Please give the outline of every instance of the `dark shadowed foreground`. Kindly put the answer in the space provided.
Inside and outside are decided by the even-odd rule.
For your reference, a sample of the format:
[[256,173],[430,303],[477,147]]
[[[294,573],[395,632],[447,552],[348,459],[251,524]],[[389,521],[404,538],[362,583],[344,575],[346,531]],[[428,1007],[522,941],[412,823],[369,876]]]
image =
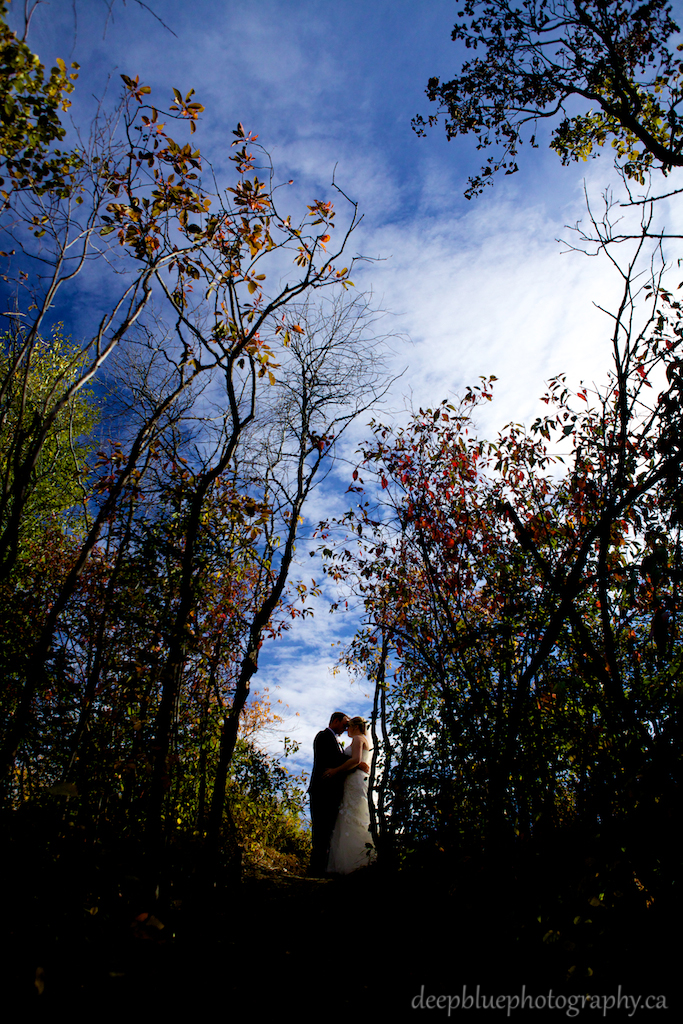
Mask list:
[[474,856],[456,861],[437,856],[417,867],[393,873],[376,866],[339,880],[306,879],[294,858],[265,859],[222,888],[204,886],[199,849],[177,849],[158,894],[146,888],[136,850],[94,848],[75,838],[57,849],[42,840],[34,823],[7,831],[3,919],[10,934],[5,990],[12,1004],[50,1009],[82,1007],[94,1015],[113,1008],[154,1014],[187,1006],[228,1017],[236,1011],[298,1013],[328,1004],[332,1013],[362,1008],[411,1014],[436,1010],[432,1017],[452,1017],[467,1009],[481,1014],[494,996],[501,1000],[493,1018],[528,1019],[546,1019],[542,1013],[528,1018],[529,999],[554,999],[552,1019],[581,1019],[588,1010],[566,1014],[584,996],[601,997],[602,1020],[633,1019],[631,999],[640,997],[636,1018],[642,1020],[646,998],[660,1021],[681,1002],[673,984],[678,965],[680,900],[674,899],[675,886],[661,881],[676,874],[671,817],[649,822],[646,841],[670,852],[651,878],[637,878],[625,854],[608,839],[566,832],[517,848],[515,855]]

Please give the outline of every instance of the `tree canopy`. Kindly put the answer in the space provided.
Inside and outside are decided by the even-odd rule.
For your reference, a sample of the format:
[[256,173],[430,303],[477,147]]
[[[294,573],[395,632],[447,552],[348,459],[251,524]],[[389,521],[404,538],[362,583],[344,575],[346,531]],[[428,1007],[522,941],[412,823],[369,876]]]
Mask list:
[[79,65],[73,62],[69,70],[61,57],[46,79],[44,66],[23,40],[19,39],[6,23],[7,3],[3,0],[0,4],[0,173],[5,176],[0,181],[4,198],[13,189],[33,188],[38,193],[65,186],[65,176],[78,159],[75,154],[63,153],[53,148],[53,143],[64,138],[65,132],[60,115],[71,107],[68,95],[73,91]]
[[[376,421],[349,490],[360,499],[339,524],[348,534],[336,544],[331,523],[323,526],[329,574],[340,583],[351,586],[363,602],[366,619],[347,650],[347,663],[377,681],[376,714],[383,736],[379,810],[384,844],[397,857],[414,848],[489,849],[514,835],[524,840],[563,826],[597,829],[616,818],[633,844],[632,824],[670,805],[675,787],[672,759],[679,748],[676,727],[680,706],[681,649],[676,615],[683,572],[681,553],[681,307],[655,277],[639,295],[634,264],[625,270],[625,290],[612,335],[614,369],[606,387],[570,389],[564,377],[553,380],[543,400],[549,411],[528,429],[512,422],[491,443],[477,439],[472,418],[477,406],[492,399],[493,379],[485,379],[461,399],[416,411],[406,426]],[[635,306],[643,307],[640,328],[635,326]]]
[[[111,826],[143,840],[158,870],[164,842],[179,823],[238,854],[235,808],[247,791],[240,781],[246,772],[271,780],[271,805],[299,806],[280,770],[240,741],[240,729],[263,644],[303,613],[313,583],[289,580],[306,500],[348,425],[385,387],[369,305],[347,293],[353,261],[340,259],[358,220],[356,206],[342,194],[346,224],[329,198],[312,198],[297,217],[280,209],[278,188],[268,154],[241,123],[234,129],[228,181],[202,174],[202,153],[193,141],[203,106],[190,92],[173,89],[165,116],[150,101],[150,87],[123,73],[123,93],[112,116],[99,107],[86,142],[63,163],[61,118],[73,85],[61,61],[46,84],[40,60],[7,29],[1,4],[6,122],[1,139],[6,177],[0,218],[9,326],[0,347],[0,663],[3,668],[1,805],[10,809],[57,786],[79,799],[79,813],[99,835]],[[100,270],[99,307],[78,340],[52,328],[54,302],[76,299],[79,278]],[[233,758],[246,758],[235,783]],[[94,392],[103,415],[96,427]]]
[[71,397],[52,420],[45,437],[33,451],[36,426],[46,420],[56,392],[67,388],[78,375],[82,357],[80,348],[70,343],[58,325],[49,339],[38,338],[27,352],[21,330],[0,337],[0,538],[10,531],[14,508],[20,509],[20,529],[14,537],[14,546],[19,542],[18,533],[35,533],[45,528],[55,515],[73,510],[84,500],[87,492],[83,482],[87,458],[93,449],[92,432],[97,419],[97,407],[90,389],[81,390]]
[[440,106],[439,114],[415,117],[413,125],[419,135],[443,118],[448,139],[474,134],[479,150],[493,150],[479,174],[469,178],[468,198],[481,192],[496,172],[515,173],[519,146],[525,141],[536,147],[539,121],[548,120],[553,129],[550,145],[565,163],[586,159],[610,141],[625,175],[642,183],[647,172],[655,167],[666,173],[673,167],[683,166],[683,122],[680,109],[683,98],[683,62],[670,42],[678,30],[667,0],[533,0],[521,4],[504,0],[465,0],[451,38],[479,54],[463,62],[458,75],[449,81],[431,78],[426,91],[429,99]]

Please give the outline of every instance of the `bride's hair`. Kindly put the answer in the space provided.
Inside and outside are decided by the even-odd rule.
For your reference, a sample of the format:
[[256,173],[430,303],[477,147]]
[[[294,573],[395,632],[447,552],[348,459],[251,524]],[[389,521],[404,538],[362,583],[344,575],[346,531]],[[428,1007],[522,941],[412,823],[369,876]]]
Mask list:
[[360,716],[356,716],[351,718],[348,724],[357,727],[362,735],[366,735],[367,725],[365,719]]

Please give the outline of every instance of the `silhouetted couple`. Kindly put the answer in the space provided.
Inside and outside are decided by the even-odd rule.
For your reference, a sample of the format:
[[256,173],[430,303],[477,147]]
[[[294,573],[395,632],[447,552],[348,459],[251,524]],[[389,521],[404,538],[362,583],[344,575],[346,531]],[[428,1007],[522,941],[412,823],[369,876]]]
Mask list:
[[[329,874],[347,874],[368,864],[374,857],[370,827],[368,795],[368,780],[372,755],[365,720],[359,716],[350,719],[343,712],[335,712],[330,719],[329,726],[317,734],[314,741],[314,764],[309,789],[312,831],[312,851],[310,874],[319,877]],[[350,742],[345,749],[341,747],[340,738],[347,731]]]

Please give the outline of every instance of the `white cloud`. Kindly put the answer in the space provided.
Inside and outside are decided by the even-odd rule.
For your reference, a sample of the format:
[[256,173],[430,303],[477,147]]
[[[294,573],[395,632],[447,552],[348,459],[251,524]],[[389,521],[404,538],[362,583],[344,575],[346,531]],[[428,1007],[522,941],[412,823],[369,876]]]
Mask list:
[[[414,5],[391,2],[324,4],[301,0],[244,5],[197,0],[191,10],[179,0],[157,0],[152,7],[178,34],[172,38],[138,5],[119,6],[103,41],[104,5],[77,4],[78,32],[73,57],[83,64],[73,111],[79,117],[91,104],[90,93],[101,95],[110,72],[115,95],[121,71],[153,84],[153,102],[170,100],[170,87],[193,88],[207,109],[195,140],[224,176],[234,124],[241,119],[273,153],[278,180],[297,179],[292,191],[281,193],[283,204],[303,210],[310,199],[331,197],[330,182],[335,163],[337,180],[366,216],[349,249],[379,259],[359,267],[354,279],[360,290],[373,290],[378,305],[393,314],[387,328],[405,336],[393,341],[395,372],[408,368],[385,403],[399,414],[406,404],[429,406],[491,374],[498,376],[494,402],[479,414],[480,434],[490,437],[509,419],[529,423],[543,410],[538,401],[548,377],[565,371],[571,384],[604,379],[610,363],[610,323],[593,302],[614,308],[621,283],[606,259],[565,252],[555,239],[569,236],[565,226],[586,218],[582,187],[584,174],[593,198],[612,180],[608,155],[586,165],[561,168],[555,155],[542,150],[523,153],[519,176],[502,179],[481,198],[466,204],[461,194],[468,175],[478,170],[481,156],[470,146],[446,145],[441,129],[419,142],[409,128],[409,117],[428,106],[422,93],[428,76],[456,65],[449,37],[454,8],[450,0],[432,0],[415,20]],[[297,622],[285,641],[264,645],[257,685],[280,685],[276,695],[291,706],[292,722],[285,731],[303,744],[299,761],[304,764],[315,732],[337,706],[354,711],[366,708],[363,686],[344,674],[331,674],[337,657],[331,644],[348,631],[347,619],[329,615],[322,597],[315,618]],[[55,0],[35,13],[31,40],[49,66],[58,51],[71,58],[74,8],[70,0]],[[350,504],[344,490],[350,471],[342,461],[309,502],[303,532]],[[94,277],[83,285],[73,319],[81,323],[102,284]],[[350,432],[341,453],[349,461],[370,417],[367,413]],[[658,213],[680,229],[683,219],[681,203],[671,200]],[[320,577],[318,559],[309,560],[302,536],[301,575]],[[672,187],[669,179],[655,182],[660,193]],[[675,260],[681,245],[672,241],[667,249]]]

